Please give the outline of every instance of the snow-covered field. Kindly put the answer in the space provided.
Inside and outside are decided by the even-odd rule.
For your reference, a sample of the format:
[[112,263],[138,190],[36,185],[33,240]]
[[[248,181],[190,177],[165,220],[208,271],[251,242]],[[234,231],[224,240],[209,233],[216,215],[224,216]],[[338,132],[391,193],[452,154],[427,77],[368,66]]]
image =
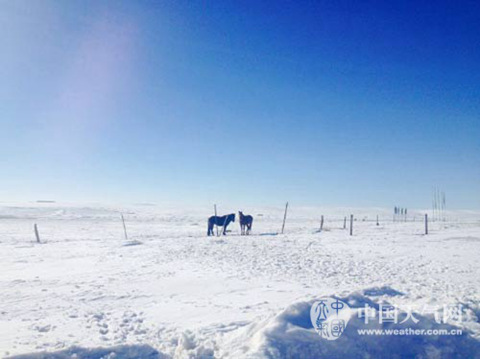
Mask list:
[[[430,235],[424,236],[423,211],[411,211],[407,222],[392,222],[391,210],[382,209],[300,208],[290,207],[284,234],[280,234],[284,208],[243,208],[244,212],[255,216],[252,236],[240,236],[238,221],[230,225],[228,235],[224,237],[207,237],[207,220],[212,208],[177,209],[143,205],[132,206],[68,205],[45,204],[1,205],[0,211],[0,356],[11,356],[44,352],[57,352],[57,357],[116,357],[137,357],[166,358],[350,358],[363,357],[474,358],[480,356],[480,213],[461,211],[447,213],[449,221],[430,223]],[[424,305],[462,304],[466,310],[466,318],[456,325],[464,330],[463,336],[411,336],[402,337],[360,336],[352,330],[364,324],[353,317],[346,332],[337,341],[327,341],[316,334],[310,322],[310,305],[317,297],[337,295],[355,308],[366,303],[388,302],[402,308],[412,306],[416,312]],[[343,217],[352,213],[356,216],[353,237],[343,227]],[[416,327],[430,327],[436,325],[431,316],[425,315]],[[34,243],[33,223],[38,225],[43,244]],[[125,241],[120,213],[124,213],[130,242]],[[318,234],[319,220],[321,214],[325,216],[324,230]],[[221,214],[236,212],[239,208],[220,209]],[[381,217],[379,226],[374,222],[377,214]]]

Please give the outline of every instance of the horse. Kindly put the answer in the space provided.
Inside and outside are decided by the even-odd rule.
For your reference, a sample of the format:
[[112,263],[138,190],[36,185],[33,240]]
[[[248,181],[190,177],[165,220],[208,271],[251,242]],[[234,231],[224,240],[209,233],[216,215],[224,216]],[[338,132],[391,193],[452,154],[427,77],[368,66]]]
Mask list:
[[214,235],[213,229],[214,225],[221,226],[223,227],[223,236],[224,234],[225,236],[227,227],[230,223],[231,222],[235,222],[235,215],[233,212],[232,214],[221,216],[211,216],[208,220],[208,229],[207,234],[208,236],[213,235]]
[[243,215],[243,214],[240,210],[239,213],[239,218],[241,229],[241,235],[247,235],[250,233],[252,226],[253,221],[253,217],[250,215]]

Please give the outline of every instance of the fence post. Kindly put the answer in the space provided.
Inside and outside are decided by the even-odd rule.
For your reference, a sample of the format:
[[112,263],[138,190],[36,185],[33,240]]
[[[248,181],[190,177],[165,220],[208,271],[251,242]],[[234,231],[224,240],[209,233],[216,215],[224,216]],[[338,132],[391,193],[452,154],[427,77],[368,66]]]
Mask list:
[[425,214],[425,235],[429,234],[428,233],[428,214]]
[[379,218],[377,214],[376,221],[376,225],[379,226]]
[[350,236],[354,235],[353,234],[353,214],[351,214],[350,217]]
[[322,216],[321,214],[320,230],[321,232],[323,230],[324,218],[323,214]]
[[287,215],[288,203],[288,201],[286,204],[284,216],[282,227],[281,233],[283,234],[284,232],[285,223]]
[[347,218],[348,217],[344,216],[344,220],[343,229],[346,229],[346,222]]
[[128,237],[126,227],[124,217],[122,213],[121,215],[123,226],[125,238],[125,240],[128,240]]
[[34,225],[34,232],[36,237],[37,243],[41,243],[38,229],[36,222]]

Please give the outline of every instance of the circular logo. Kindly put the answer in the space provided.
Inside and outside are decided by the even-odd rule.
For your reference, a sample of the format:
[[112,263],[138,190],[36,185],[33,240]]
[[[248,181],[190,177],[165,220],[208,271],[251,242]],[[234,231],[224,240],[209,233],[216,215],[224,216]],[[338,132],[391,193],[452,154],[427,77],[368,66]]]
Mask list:
[[310,311],[310,316],[313,327],[322,338],[329,340],[336,340],[342,335],[352,315],[351,310],[348,304],[336,298],[328,297],[326,298],[322,298],[315,302],[313,304]]

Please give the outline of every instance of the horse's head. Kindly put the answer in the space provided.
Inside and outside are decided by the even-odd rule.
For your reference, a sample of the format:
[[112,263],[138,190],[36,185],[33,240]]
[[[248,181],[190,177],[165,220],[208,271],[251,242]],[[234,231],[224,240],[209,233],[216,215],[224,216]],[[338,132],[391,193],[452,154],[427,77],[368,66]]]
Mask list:
[[233,222],[235,222],[235,214],[233,213],[229,215],[230,220]]
[[237,212],[239,213],[239,218],[242,218],[243,216],[243,212],[241,211]]

